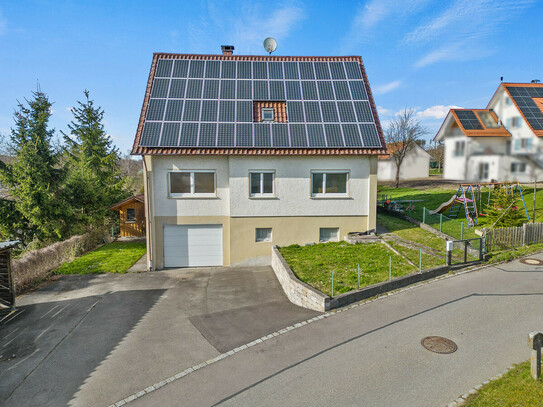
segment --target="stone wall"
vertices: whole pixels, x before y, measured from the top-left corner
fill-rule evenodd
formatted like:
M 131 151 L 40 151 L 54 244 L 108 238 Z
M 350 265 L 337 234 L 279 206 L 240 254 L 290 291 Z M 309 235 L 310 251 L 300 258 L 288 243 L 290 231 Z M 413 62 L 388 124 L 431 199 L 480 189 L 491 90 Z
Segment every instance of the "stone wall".
M 336 301 L 325 295 L 314 288 L 298 280 L 278 250 L 276 246 L 272 246 L 271 264 L 276 276 L 289 300 L 293 303 L 299 306 L 310 309 L 323 312 L 336 307 Z

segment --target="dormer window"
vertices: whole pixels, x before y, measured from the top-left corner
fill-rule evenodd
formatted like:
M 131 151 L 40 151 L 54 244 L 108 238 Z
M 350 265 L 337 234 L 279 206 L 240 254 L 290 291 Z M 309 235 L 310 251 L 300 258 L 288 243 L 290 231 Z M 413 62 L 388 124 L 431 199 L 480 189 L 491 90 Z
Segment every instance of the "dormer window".
M 275 117 L 274 110 L 273 108 L 262 108 L 262 121 L 265 122 L 273 122 Z

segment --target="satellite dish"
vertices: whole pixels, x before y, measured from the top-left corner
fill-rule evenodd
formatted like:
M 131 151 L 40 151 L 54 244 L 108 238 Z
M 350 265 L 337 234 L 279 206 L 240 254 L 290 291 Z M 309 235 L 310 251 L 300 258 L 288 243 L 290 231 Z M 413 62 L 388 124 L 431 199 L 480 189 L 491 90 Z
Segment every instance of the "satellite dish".
M 264 47 L 266 51 L 270 54 L 275 51 L 277 47 L 277 43 L 275 39 L 271 37 L 269 37 L 264 40 Z

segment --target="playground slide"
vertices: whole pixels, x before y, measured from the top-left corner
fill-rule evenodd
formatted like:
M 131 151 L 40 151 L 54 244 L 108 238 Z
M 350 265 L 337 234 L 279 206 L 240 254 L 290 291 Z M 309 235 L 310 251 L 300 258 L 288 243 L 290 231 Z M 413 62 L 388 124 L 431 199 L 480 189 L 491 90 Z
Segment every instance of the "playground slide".
M 453 195 L 449 200 L 441 204 L 434 212 L 437 213 L 442 213 L 448 210 L 453 204 L 457 196 L 455 195 Z

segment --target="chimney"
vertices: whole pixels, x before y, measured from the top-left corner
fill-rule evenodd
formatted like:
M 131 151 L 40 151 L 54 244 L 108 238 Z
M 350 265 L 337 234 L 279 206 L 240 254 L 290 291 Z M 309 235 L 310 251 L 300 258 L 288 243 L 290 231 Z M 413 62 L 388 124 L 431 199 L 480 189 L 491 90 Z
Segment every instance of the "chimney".
M 234 50 L 234 46 L 232 45 L 222 45 L 221 48 L 223 55 L 229 56 L 232 55 Z
M 531 80 L 531 83 L 538 83 L 542 82 L 538 79 L 535 79 Z

